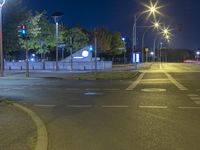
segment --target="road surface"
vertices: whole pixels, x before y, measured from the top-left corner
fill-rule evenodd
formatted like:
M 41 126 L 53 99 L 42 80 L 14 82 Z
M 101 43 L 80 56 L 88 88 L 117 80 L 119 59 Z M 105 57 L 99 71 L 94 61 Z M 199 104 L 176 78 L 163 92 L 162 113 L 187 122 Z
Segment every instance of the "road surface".
M 187 64 L 165 64 L 156 63 L 146 70 L 140 70 L 140 74 L 135 78 L 131 80 L 117 81 L 77 81 L 55 80 L 0 80 L 1 96 L 9 98 L 35 111 L 45 123 L 49 136 L 49 150 L 199 150 L 200 148 L 200 71 L 200 66 Z

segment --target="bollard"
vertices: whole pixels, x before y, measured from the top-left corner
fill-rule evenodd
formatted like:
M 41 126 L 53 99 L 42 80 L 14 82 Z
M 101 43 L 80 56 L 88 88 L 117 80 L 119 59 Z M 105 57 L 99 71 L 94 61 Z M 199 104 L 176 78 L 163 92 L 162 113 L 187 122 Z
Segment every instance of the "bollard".
M 23 67 L 21 65 L 21 70 L 23 70 Z
M 11 66 L 9 66 L 9 70 L 11 70 Z

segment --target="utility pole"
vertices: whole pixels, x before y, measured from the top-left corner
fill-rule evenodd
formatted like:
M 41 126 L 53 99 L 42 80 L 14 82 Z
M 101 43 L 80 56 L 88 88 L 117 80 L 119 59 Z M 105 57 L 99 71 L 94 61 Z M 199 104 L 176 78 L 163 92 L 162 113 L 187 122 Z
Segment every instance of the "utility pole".
M 29 53 L 28 46 L 28 39 L 29 38 L 25 39 L 26 45 L 26 77 L 29 78 L 30 77 L 29 68 L 29 55 L 28 51 Z
M 74 38 L 70 37 L 70 56 L 71 54 L 70 60 L 71 70 L 73 70 L 73 39 Z
M 96 73 L 98 68 L 97 67 L 97 33 L 95 28 L 95 71 Z
M 137 70 L 136 54 L 136 50 L 137 38 L 137 15 L 135 15 L 134 18 L 133 31 L 133 39 L 132 52 L 132 57 L 134 61 L 133 63 L 135 64 Z M 134 53 L 134 57 L 133 55 Z
M 56 24 L 56 71 L 58 71 L 59 70 L 58 59 L 59 58 L 58 53 L 58 45 L 59 31 L 59 25 L 57 21 Z

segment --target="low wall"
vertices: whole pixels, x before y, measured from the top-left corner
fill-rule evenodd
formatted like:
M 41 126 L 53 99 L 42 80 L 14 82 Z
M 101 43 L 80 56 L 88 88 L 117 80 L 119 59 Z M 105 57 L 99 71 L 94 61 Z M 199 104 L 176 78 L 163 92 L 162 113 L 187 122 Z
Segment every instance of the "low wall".
M 56 62 L 54 61 L 47 61 L 45 62 L 29 62 L 29 66 L 30 70 L 56 70 Z M 73 62 L 72 66 L 73 70 L 94 70 L 95 68 L 95 63 L 93 62 Z M 26 63 L 24 62 L 5 62 L 4 66 L 5 70 L 25 70 L 26 68 Z M 112 62 L 110 61 L 101 61 L 97 62 L 97 69 L 100 70 L 108 69 L 112 69 Z M 59 62 L 59 70 L 71 70 L 71 63 L 69 62 Z

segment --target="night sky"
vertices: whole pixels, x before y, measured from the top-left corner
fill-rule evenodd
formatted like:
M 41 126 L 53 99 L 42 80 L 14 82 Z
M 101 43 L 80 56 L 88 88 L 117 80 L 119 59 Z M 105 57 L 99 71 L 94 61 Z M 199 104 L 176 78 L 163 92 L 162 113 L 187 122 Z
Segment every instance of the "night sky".
M 140 2 L 150 2 L 147 0 L 84 0 L 35 0 L 26 0 L 26 5 L 31 9 L 41 11 L 46 10 L 50 16 L 54 11 L 62 11 L 65 15 L 62 21 L 68 26 L 73 26 L 79 23 L 82 26 L 91 29 L 95 27 L 104 27 L 109 29 L 113 31 L 117 31 L 121 32 L 123 36 L 131 38 L 132 27 L 133 21 L 133 17 L 134 13 L 141 11 L 143 7 Z M 167 25 L 170 25 L 174 30 L 172 31 L 174 35 L 173 39 L 169 47 L 176 48 L 189 48 L 195 50 L 200 47 L 200 0 L 160 0 L 160 4 L 165 5 L 161 10 L 164 16 L 160 17 L 162 22 Z M 154 33 L 150 31 L 146 39 L 146 46 L 151 47 L 153 46 L 152 41 L 153 43 Z M 150 23 L 144 19 L 140 19 L 137 25 L 147 25 Z M 139 42 L 144 29 L 139 29 L 138 35 L 139 34 L 138 40 Z M 177 31 L 177 26 L 182 27 L 182 31 Z

